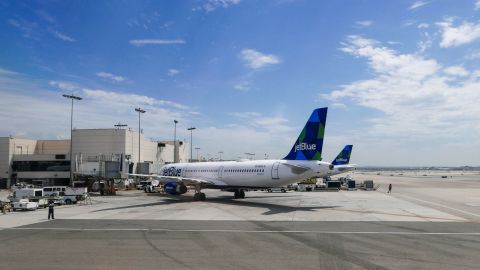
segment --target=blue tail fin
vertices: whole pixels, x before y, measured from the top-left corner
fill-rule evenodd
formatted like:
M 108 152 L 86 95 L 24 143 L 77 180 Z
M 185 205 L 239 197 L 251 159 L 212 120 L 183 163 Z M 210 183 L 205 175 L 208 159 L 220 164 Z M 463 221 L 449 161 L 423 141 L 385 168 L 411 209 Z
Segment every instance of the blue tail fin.
M 332 162 L 333 165 L 345 165 L 349 163 L 350 158 L 353 146 L 354 145 L 346 145 L 343 149 Z
M 323 144 L 324 134 L 328 108 L 320 108 L 314 110 L 311 115 L 301 133 L 292 148 L 290 152 L 284 159 L 287 160 L 322 160 L 321 156 Z

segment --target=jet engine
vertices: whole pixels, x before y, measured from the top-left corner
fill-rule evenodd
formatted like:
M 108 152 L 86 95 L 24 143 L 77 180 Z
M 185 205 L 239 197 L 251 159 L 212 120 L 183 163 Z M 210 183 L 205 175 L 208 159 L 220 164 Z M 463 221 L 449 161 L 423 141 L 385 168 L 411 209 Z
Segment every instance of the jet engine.
M 164 186 L 164 188 L 165 192 L 171 195 L 178 195 L 183 194 L 187 192 L 187 186 L 186 188 L 185 184 L 176 182 L 167 182 Z

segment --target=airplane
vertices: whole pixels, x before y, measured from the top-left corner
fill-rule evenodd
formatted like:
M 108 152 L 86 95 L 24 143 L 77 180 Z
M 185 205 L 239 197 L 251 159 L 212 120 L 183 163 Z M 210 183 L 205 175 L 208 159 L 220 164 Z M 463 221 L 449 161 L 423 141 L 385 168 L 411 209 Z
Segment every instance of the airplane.
M 353 145 L 346 145 L 343 149 L 332 162 L 331 164 L 334 166 L 332 170 L 326 171 L 325 175 L 321 177 L 326 177 L 351 171 L 356 169 L 356 165 L 354 164 L 349 164 L 351 154 L 353 147 Z
M 245 199 L 245 191 L 251 190 L 285 186 L 308 178 L 319 177 L 329 171 L 334 170 L 335 165 L 323 161 L 321 156 L 328 108 L 324 107 L 314 110 L 289 153 L 283 159 L 275 160 L 220 161 L 216 162 L 181 163 L 173 163 L 162 166 L 160 175 L 128 174 L 134 176 L 155 178 L 164 183 L 163 188 L 166 193 L 172 195 L 181 195 L 188 191 L 187 186 L 194 187 L 195 191 L 194 199 L 198 201 L 204 201 L 207 197 L 201 190 L 206 188 L 219 189 L 225 191 L 234 192 L 234 199 Z

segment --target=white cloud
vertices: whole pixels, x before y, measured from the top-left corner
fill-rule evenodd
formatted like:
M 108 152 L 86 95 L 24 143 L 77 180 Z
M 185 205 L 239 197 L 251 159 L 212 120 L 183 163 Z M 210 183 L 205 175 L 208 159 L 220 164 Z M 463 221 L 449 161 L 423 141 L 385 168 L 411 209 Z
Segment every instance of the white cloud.
M 371 26 L 373 23 L 372 21 L 366 20 L 362 20 L 364 21 L 359 21 L 355 22 L 355 24 L 357 27 L 364 28 Z
M 35 13 L 41 18 L 50 23 L 54 24 L 56 21 L 53 17 L 44 10 L 36 10 Z
M 464 67 L 460 66 L 451 66 L 449 67 L 444 69 L 444 72 L 449 75 L 456 76 L 464 77 L 469 75 L 469 73 Z
M 414 10 L 424 6 L 428 4 L 430 2 L 424 1 L 417 1 L 413 3 L 408 9 L 410 10 Z
M 348 107 L 345 104 L 337 102 L 333 102 L 335 103 L 331 103 L 330 106 L 330 107 L 342 109 L 346 109 Z
M 97 72 L 96 75 L 101 78 L 111 80 L 109 81 L 118 82 L 122 82 L 126 80 L 126 78 L 121 76 L 120 76 L 105 72 Z
M 167 75 L 171 77 L 178 75 L 180 72 L 179 70 L 175 69 L 169 69 Z
M 234 89 L 238 90 L 239 91 L 249 91 L 251 89 L 251 85 L 250 81 L 244 80 L 239 82 L 234 85 Z
M 480 8 L 480 0 L 477 0 L 476 4 L 475 2 L 475 7 L 474 8 L 475 10 L 479 10 Z
M 419 53 L 423 53 L 432 46 L 433 42 L 433 39 L 428 32 L 424 32 L 426 33 L 423 33 L 424 38 L 425 39 L 418 42 Z
M 350 36 L 341 49 L 343 51 L 366 60 L 374 74 L 373 78 L 349 83 L 322 97 L 335 102 L 350 100 L 356 105 L 373 109 L 382 113 L 378 116 L 366 120 L 364 133 L 381 137 L 386 136 L 391 139 L 400 137 L 405 138 L 414 138 L 419 140 L 422 136 L 433 142 L 451 136 L 461 137 L 463 141 L 473 140 L 473 143 L 479 143 L 478 138 L 480 134 L 480 107 L 477 103 L 480 98 L 480 82 L 479 77 L 469 76 L 469 72 L 462 67 L 451 67 L 443 69 L 435 59 L 427 59 L 415 54 L 401 54 L 391 49 L 382 46 L 379 42 L 357 36 Z M 464 81 L 450 80 L 453 74 L 457 76 L 465 76 Z
M 349 36 L 347 43 L 343 43 L 341 50 L 355 56 L 367 58 L 371 66 L 376 72 L 392 76 L 409 77 L 414 80 L 421 79 L 436 72 L 440 68 L 437 62 L 433 60 L 427 60 L 415 55 L 406 54 L 404 55 L 399 55 L 394 51 L 385 47 L 381 47 L 377 41 L 356 36 Z
M 55 30 L 51 32 L 53 33 L 52 34 L 59 39 L 63 40 L 64 41 L 73 42 L 77 41 L 75 39 L 65 34 Z
M 417 25 L 417 27 L 418 29 L 422 29 L 429 28 L 429 24 L 427 23 L 421 23 Z
M 50 81 L 49 85 L 55 88 L 44 87 L 42 82 L 34 80 L 26 75 L 14 75 L 0 71 L 0 123 L 13 123 L 6 125 L 0 125 L 0 136 L 12 135 L 33 138 L 68 138 L 70 103 L 62 97 L 62 93 L 72 93 L 84 99 L 75 103 L 74 127 L 81 128 L 112 128 L 120 119 L 135 128 L 138 115 L 134 113 L 134 108 L 140 106 L 148 111 L 142 118 L 142 122 L 148 130 L 148 134 L 157 138 L 171 139 L 171 119 L 176 119 L 187 125 L 192 117 L 188 106 L 171 101 L 130 93 L 126 93 L 100 89 L 91 89 L 74 82 L 56 81 Z M 23 107 L 19 104 L 29 104 Z
M 62 90 L 71 92 L 76 91 L 80 89 L 79 86 L 76 85 L 70 82 L 60 81 L 51 81 L 48 83 L 52 86 L 57 87 Z
M 272 134 L 286 133 L 294 131 L 290 125 L 288 119 L 281 116 L 266 116 L 256 112 L 237 112 L 229 114 L 237 118 L 240 124 L 249 126 L 254 127 L 260 130 L 267 131 Z
M 203 10 L 207 12 L 211 12 L 221 7 L 222 8 L 227 8 L 231 6 L 239 4 L 242 1 L 240 0 L 205 0 L 202 6 L 195 8 L 198 9 Z
M 22 34 L 23 37 L 28 38 L 38 39 L 38 25 L 37 23 L 28 21 L 21 18 L 17 19 L 8 19 L 7 22 L 12 26 L 18 29 L 19 29 Z
M 417 23 L 417 21 L 415 20 L 407 20 L 401 25 L 404 27 L 409 27 Z
M 471 52 L 466 55 L 465 56 L 464 58 L 468 60 L 473 60 L 480 59 L 480 50 L 476 50 L 472 52 Z
M 458 46 L 470 43 L 480 38 L 480 23 L 476 23 L 464 22 L 456 27 L 453 26 L 454 18 L 448 18 L 441 22 L 436 24 L 441 28 L 442 34 L 442 39 L 440 43 L 440 47 L 445 48 Z
M 97 100 L 102 100 L 105 102 L 114 103 L 120 105 L 130 105 L 134 106 L 136 104 L 142 106 L 148 106 L 152 107 L 157 106 L 168 106 L 177 109 L 185 110 L 189 108 L 188 106 L 174 102 L 170 101 L 156 99 L 151 97 L 129 93 L 122 93 L 111 91 L 106 90 L 96 89 L 83 88 L 82 91 L 85 96 Z
M 9 70 L 5 69 L 0 67 L 0 76 L 12 76 L 19 75 L 19 73 Z
M 130 40 L 129 43 L 135 46 L 154 45 L 166 45 L 181 44 L 185 44 L 185 41 L 180 39 L 171 40 L 157 39 L 141 39 L 137 40 Z
M 402 43 L 397 41 L 387 41 L 387 44 L 392 45 L 402 45 Z
M 273 65 L 281 63 L 281 59 L 277 56 L 272 54 L 264 54 L 258 51 L 251 49 L 244 49 L 241 53 L 241 57 L 244 62 L 245 62 L 247 66 L 253 69 L 259 69 L 264 67 L 268 65 Z

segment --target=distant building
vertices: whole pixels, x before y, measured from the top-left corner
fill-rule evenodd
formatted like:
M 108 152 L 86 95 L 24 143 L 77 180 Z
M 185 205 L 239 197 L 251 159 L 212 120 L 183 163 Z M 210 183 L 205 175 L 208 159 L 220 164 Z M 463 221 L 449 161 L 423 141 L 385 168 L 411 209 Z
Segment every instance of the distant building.
M 128 129 L 75 129 L 73 133 L 73 162 L 72 166 L 74 175 L 94 175 L 104 177 L 120 177 L 120 172 L 141 173 L 157 173 L 162 165 L 174 162 L 174 141 L 153 141 L 145 139 L 143 133 L 140 134 L 140 164 L 138 157 L 139 142 L 138 138 L 139 132 Z M 70 172 L 70 140 L 37 140 L 8 137 L 0 137 L 0 188 L 7 188 L 19 182 L 41 185 L 68 185 Z M 186 143 L 182 141 L 177 141 L 178 162 L 187 162 L 189 158 L 189 151 Z

